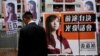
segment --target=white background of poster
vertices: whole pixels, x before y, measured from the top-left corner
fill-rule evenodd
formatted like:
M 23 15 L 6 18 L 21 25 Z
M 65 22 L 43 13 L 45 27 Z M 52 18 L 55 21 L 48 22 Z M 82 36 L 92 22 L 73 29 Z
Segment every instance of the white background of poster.
M 79 55 L 79 40 L 68 40 L 70 47 L 72 50 L 73 54 L 71 55 Z
M 88 48 L 81 50 L 80 48 L 80 55 L 97 55 L 98 54 L 97 51 L 97 40 L 95 39 L 89 39 L 87 40 L 80 40 L 80 43 L 82 43 L 82 42 L 86 44 L 87 43 L 89 43 L 90 44 L 90 48 Z M 95 44 L 95 48 L 91 47 L 91 43 L 93 44 L 94 43 Z M 86 47 L 86 46 L 85 45 L 85 47 Z

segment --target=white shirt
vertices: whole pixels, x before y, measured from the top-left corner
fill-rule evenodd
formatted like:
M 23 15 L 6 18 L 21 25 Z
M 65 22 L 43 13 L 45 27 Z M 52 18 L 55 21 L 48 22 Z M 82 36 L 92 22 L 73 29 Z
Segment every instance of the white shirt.
M 36 21 L 31 20 L 27 23 L 29 24 Z
M 55 48 L 60 49 L 62 51 L 64 49 L 64 45 L 57 39 L 58 38 L 54 36 L 54 39 L 56 44 Z M 62 46 L 61 47 L 61 45 L 62 45 Z

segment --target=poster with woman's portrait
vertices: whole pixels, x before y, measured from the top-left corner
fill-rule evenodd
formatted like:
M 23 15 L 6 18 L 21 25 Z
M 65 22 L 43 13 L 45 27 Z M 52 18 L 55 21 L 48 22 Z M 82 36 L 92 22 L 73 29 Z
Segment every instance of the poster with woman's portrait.
M 48 49 L 48 55 L 57 54 L 66 54 L 64 55 L 68 54 L 67 55 L 73 54 L 73 52 L 70 46 L 68 39 L 62 35 L 62 30 L 61 26 L 62 28 L 61 19 L 61 14 L 59 13 L 46 13 L 48 14 L 44 14 L 43 21 L 43 23 L 46 33 L 47 42 L 48 46 L 47 45 Z
M 83 10 L 86 11 L 94 11 L 95 12 L 96 11 L 95 0 L 82 0 L 83 5 L 82 3 L 83 6 Z
M 16 33 L 17 29 L 17 1 L 11 0 L 7 1 L 5 1 L 5 5 L 4 9 L 5 7 L 4 13 L 5 17 L 4 15 L 4 19 L 6 27 L 6 31 L 9 35 L 10 34 Z
M 80 55 L 78 56 L 83 55 L 97 55 L 97 48 L 96 33 L 95 35 L 96 31 L 96 23 L 94 23 L 96 18 L 96 15 L 90 12 L 89 13 L 83 12 L 69 12 L 65 13 L 61 12 L 59 13 L 44 13 L 43 16 L 43 26 L 45 29 L 47 40 L 48 47 L 47 45 L 48 50 L 48 54 L 51 55 Z
M 33 19 L 38 25 L 38 22 L 40 18 L 40 0 L 24 0 L 24 12 L 28 11 L 32 13 L 33 17 Z

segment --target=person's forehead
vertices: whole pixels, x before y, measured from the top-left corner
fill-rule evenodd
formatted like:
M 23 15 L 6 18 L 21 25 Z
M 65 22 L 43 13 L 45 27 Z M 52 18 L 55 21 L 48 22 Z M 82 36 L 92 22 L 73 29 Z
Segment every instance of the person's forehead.
M 6 7 L 9 8 L 13 8 L 11 6 L 7 5 Z
M 54 18 L 56 19 L 52 20 L 53 21 L 59 21 L 59 18 Z

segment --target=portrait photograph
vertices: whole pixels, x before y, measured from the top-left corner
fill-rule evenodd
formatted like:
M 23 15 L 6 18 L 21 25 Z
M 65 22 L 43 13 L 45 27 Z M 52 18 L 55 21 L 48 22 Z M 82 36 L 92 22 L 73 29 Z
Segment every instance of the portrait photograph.
M 28 11 L 32 13 L 33 17 L 33 19 L 38 25 L 38 21 L 40 20 L 40 2 L 39 1 L 41 0 L 24 0 L 24 12 Z
M 83 4 L 83 7 L 84 11 L 96 11 L 95 4 L 95 0 L 82 0 Z

